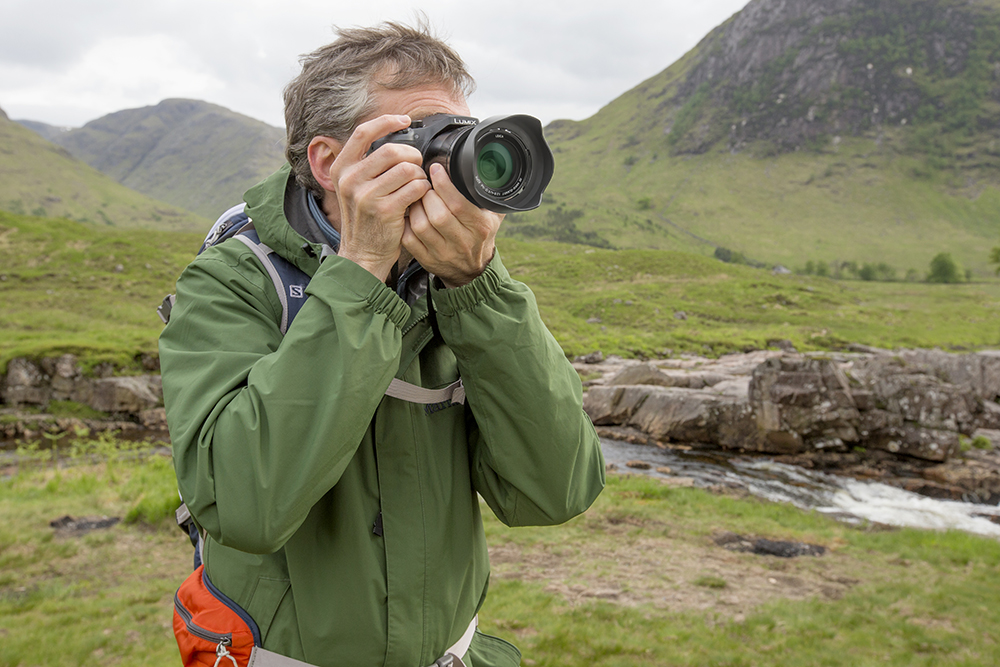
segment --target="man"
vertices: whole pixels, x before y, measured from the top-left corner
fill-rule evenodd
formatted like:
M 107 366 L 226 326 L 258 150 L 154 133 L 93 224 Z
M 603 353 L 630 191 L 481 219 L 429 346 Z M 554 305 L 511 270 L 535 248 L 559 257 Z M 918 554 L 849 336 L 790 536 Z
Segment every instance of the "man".
M 530 290 L 510 278 L 493 246 L 502 216 L 477 208 L 455 189 L 442 167 L 425 174 L 416 148 L 389 143 L 368 155 L 371 142 L 432 113 L 470 114 L 464 97 L 472 82 L 457 54 L 426 31 L 390 23 L 371 29 L 341 30 L 337 41 L 303 58 L 303 71 L 285 90 L 289 165 L 246 193 L 247 211 L 261 242 L 309 275 L 306 301 L 283 336 L 280 329 L 282 304 L 263 266 L 247 245 L 229 240 L 205 251 L 182 273 L 172 316 L 160 339 L 163 386 L 180 490 L 205 538 L 203 558 L 209 581 L 253 618 L 265 649 L 315 665 L 374 665 L 424 667 L 451 651 L 474 667 L 518 664 L 521 655 L 510 644 L 475 631 L 475 618 L 486 596 L 489 567 L 478 497 L 508 526 L 558 524 L 586 510 L 604 486 L 604 465 L 597 437 L 581 406 L 580 381 L 540 319 Z M 383 394 L 394 378 L 428 389 L 448 387 L 460 377 L 468 398 L 426 406 Z

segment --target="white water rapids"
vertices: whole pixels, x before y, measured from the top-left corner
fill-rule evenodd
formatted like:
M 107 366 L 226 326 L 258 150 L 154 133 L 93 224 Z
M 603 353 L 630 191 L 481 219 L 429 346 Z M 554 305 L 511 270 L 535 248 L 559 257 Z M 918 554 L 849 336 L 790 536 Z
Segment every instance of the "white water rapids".
M 1000 524 L 994 523 L 988 517 L 1000 517 L 1000 507 L 930 498 L 880 483 L 863 481 L 812 471 L 762 458 L 699 452 L 684 453 L 607 439 L 601 439 L 606 462 L 616 464 L 618 471 L 661 477 L 684 477 L 693 479 L 696 487 L 707 487 L 717 485 L 744 489 L 752 495 L 772 501 L 790 503 L 799 508 L 821 512 L 851 523 L 866 521 L 895 526 L 931 529 L 955 529 L 1000 539 Z M 634 460 L 647 462 L 653 467 L 648 470 L 627 468 L 626 463 Z M 659 467 L 671 468 L 669 475 L 655 471 Z

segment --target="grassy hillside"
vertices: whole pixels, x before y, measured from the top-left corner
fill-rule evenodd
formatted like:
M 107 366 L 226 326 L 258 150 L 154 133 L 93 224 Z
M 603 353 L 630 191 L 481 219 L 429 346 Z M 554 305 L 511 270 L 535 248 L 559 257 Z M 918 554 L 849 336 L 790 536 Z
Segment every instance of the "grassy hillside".
M 116 112 L 93 121 L 80 128 L 58 134 L 54 140 L 75 156 L 134 190 L 213 219 L 239 201 L 245 191 L 283 164 L 285 134 L 283 130 L 212 104 L 195 100 L 170 99 L 153 106 Z
M 755 0 L 675 64 L 616 99 L 591 118 L 581 122 L 557 121 L 546 129 L 556 154 L 556 173 L 542 210 L 514 217 L 507 232 L 525 238 L 550 238 L 627 248 L 669 248 L 711 254 L 720 246 L 765 263 L 802 266 L 808 261 L 887 262 L 902 276 L 911 269 L 924 273 L 932 256 L 946 250 L 980 277 L 988 274 L 988 250 L 1000 240 L 1000 91 L 992 63 L 1000 61 L 1000 15 L 992 3 L 922 0 L 822 3 L 815 0 Z
M 66 150 L 51 143 L 19 124 L 2 117 L 0 121 L 0 209 L 20 214 L 67 218 L 100 226 L 125 229 L 138 228 L 155 228 L 175 230 L 189 230 L 206 229 L 210 222 L 205 218 L 131 190 L 69 155 Z
M 74 221 L 37 218 L 0 212 L 0 347 L 0 373 L 13 356 L 40 356 L 62 352 L 78 353 L 90 364 L 109 360 L 123 368 L 135 364 L 142 353 L 155 353 L 157 337 L 162 325 L 155 312 L 164 295 L 172 291 L 177 275 L 196 253 L 204 234 L 190 233 L 105 229 Z
M 1000 283 L 995 281 L 972 284 L 878 283 L 799 276 L 776 276 L 767 271 L 676 251 L 605 250 L 576 245 L 508 241 L 499 246 L 511 273 L 534 289 L 545 321 L 565 350 L 573 356 L 596 349 L 627 355 L 659 356 L 687 352 L 718 354 L 767 346 L 769 340 L 789 339 L 801 350 L 838 349 L 851 342 L 883 347 L 936 347 L 965 349 L 1000 346 Z
M 500 247 L 507 267 L 535 291 L 543 317 L 568 355 L 577 355 L 601 348 L 606 354 L 657 356 L 688 352 L 717 354 L 767 346 L 769 340 L 788 339 L 801 349 L 832 349 L 853 342 L 889 347 L 1000 347 L 1000 282 L 937 286 L 919 283 L 870 283 L 797 276 L 773 276 L 769 272 L 675 251 L 608 251 L 574 245 L 503 240 Z M 137 233 L 98 228 L 87 224 L 0 213 L 0 373 L 11 357 L 52 355 L 66 350 L 80 354 L 91 364 L 108 359 L 127 369 L 144 353 L 154 352 L 161 324 L 154 310 L 199 247 L 202 235 L 161 232 Z

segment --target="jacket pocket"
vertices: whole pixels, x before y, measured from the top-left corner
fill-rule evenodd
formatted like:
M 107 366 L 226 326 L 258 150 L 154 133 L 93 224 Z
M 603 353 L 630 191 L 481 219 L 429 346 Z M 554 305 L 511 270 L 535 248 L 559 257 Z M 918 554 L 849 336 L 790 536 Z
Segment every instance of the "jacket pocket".
M 247 613 L 257 622 L 261 641 L 266 641 L 269 630 L 281 603 L 290 588 L 290 580 L 264 577 L 259 577 L 257 584 L 246 608 Z
M 519 667 L 521 660 L 521 653 L 514 645 L 500 638 L 485 634 L 477 630 L 474 636 L 467 655 L 470 659 L 471 667 Z

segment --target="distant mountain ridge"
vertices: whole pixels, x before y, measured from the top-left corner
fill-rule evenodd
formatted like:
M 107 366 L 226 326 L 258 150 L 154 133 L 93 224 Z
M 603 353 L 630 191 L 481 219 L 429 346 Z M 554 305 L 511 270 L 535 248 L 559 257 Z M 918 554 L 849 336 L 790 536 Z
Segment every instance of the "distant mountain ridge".
M 68 218 L 97 225 L 124 228 L 152 228 L 183 231 L 205 231 L 210 221 L 195 214 L 131 190 L 70 155 L 67 150 L 46 140 L 0 113 L 0 208 L 16 213 L 54 218 Z
M 70 153 L 130 188 L 213 219 L 240 200 L 246 190 L 280 166 L 284 160 L 284 130 L 206 102 L 184 99 L 169 99 L 152 106 L 115 112 L 88 123 L 82 127 L 53 136 L 52 140 L 67 149 Z
M 47 140 L 56 143 L 57 138 L 74 128 L 61 127 L 48 124 L 43 122 L 21 119 L 14 119 L 14 121 L 38 134 Z
M 588 120 L 552 122 L 545 130 L 556 155 L 556 171 L 542 210 L 510 218 L 505 233 L 526 238 L 553 238 L 600 245 L 674 249 L 749 258 L 796 268 L 812 263 L 887 262 L 902 276 L 924 273 L 932 256 L 946 250 L 978 275 L 989 276 L 987 252 L 1000 235 L 1000 0 L 753 0 L 673 65 L 616 98 Z

